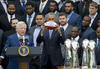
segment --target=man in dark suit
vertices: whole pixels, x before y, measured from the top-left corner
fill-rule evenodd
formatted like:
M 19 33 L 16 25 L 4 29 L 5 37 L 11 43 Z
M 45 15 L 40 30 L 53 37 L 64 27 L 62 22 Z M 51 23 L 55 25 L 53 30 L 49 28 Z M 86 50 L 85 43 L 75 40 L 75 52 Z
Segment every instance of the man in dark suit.
M 49 9 L 49 5 L 48 7 L 50 1 L 48 0 L 39 0 L 41 1 L 37 2 L 37 8 L 36 6 L 37 12 L 45 14 L 47 14 Z
M 97 67 L 97 69 L 100 69 L 100 54 L 99 56 L 100 52 L 100 27 L 97 27 L 96 32 L 96 37 L 93 39 L 91 40 L 94 40 L 96 43 L 95 56 Z
M 78 55 L 79 65 L 81 68 L 82 60 L 82 51 L 81 40 L 79 39 L 81 39 L 79 35 L 80 33 L 80 31 L 78 27 L 76 26 L 74 26 L 71 30 L 71 35 L 70 39 L 73 41 L 74 40 L 78 42 L 79 43 L 79 47 L 77 51 Z
M 16 12 L 16 14 L 23 16 L 26 12 L 25 6 L 28 0 L 15 0 Z
M 89 6 L 89 15 L 91 18 L 91 22 L 89 26 L 93 28 L 95 31 L 97 27 L 97 22 L 100 17 L 100 14 L 96 11 L 98 11 L 98 4 L 95 2 L 91 2 Z
M 64 12 L 64 8 L 65 6 L 64 5 L 66 1 L 67 0 L 60 0 L 60 3 L 59 1 L 58 6 L 59 12 Z
M 57 69 L 55 68 L 60 69 L 64 66 L 62 66 L 63 64 L 63 58 L 62 57 L 60 43 L 64 43 L 64 35 L 63 30 L 62 32 L 59 25 L 56 26 L 58 27 L 54 30 L 51 30 L 47 29 L 44 25 L 43 27 L 40 34 L 39 35 L 37 39 L 37 43 L 41 43 L 43 40 L 43 48 L 40 62 L 41 64 L 41 69 Z M 53 21 L 54 22 L 56 18 L 56 17 L 55 13 L 54 15 L 52 14 L 51 18 L 54 17 L 53 20 L 49 20 L 49 21 Z M 49 18 L 46 19 L 50 19 L 50 16 L 48 15 Z
M 77 27 L 73 27 L 71 33 L 71 40 L 74 40 L 78 42 L 80 47 L 79 47 L 77 51 L 78 55 L 79 62 L 79 66 L 81 66 L 82 62 L 82 48 L 80 39 L 81 39 L 79 35 L 80 33 L 79 28 Z
M 32 2 L 27 2 L 26 5 L 26 14 L 22 17 L 25 19 L 22 19 L 26 22 L 28 29 L 29 31 L 31 27 L 35 25 L 36 25 L 35 18 L 36 17 L 35 6 Z
M 92 2 L 89 0 L 84 0 L 78 4 L 78 8 L 77 13 L 83 17 L 84 17 L 84 16 L 89 14 L 89 4 Z
M 50 1 L 49 6 L 49 12 L 47 13 L 52 12 L 58 16 L 59 14 L 58 9 L 58 5 L 56 1 Z
M 2 42 L 2 46 L 0 48 L 2 50 L 5 44 L 8 37 L 9 36 L 15 33 L 16 33 L 15 27 L 16 29 L 16 24 L 18 23 L 18 19 L 15 18 L 11 20 L 11 25 L 12 29 L 3 33 Z M 2 64 L 4 69 L 6 69 L 8 63 L 8 59 L 9 58 L 5 57 Z
M 19 47 L 23 44 L 21 43 L 24 43 L 24 45 L 29 46 L 33 46 L 33 44 L 32 37 L 26 34 L 24 33 L 26 33 L 26 29 L 27 27 L 25 23 L 26 22 L 21 21 L 17 23 L 16 26 L 16 31 L 17 33 L 10 35 L 7 40 L 3 51 L 4 53 L 8 47 Z M 13 57 L 10 57 L 9 60 L 8 64 L 7 69 L 18 69 L 18 65 L 19 65 L 18 61 Z M 22 41 L 20 40 L 22 37 Z M 28 41 L 25 40 L 26 38 L 27 40 Z M 25 39 L 24 40 L 24 38 L 25 38 Z M 1 58 L 0 57 L 0 59 L 1 59 Z
M 68 16 L 68 21 L 69 25 L 80 27 L 78 28 L 81 30 L 82 19 L 80 15 L 76 14 L 73 10 L 74 9 L 74 5 L 73 1 L 66 1 L 65 4 L 65 11 Z
M 89 26 L 90 22 L 91 24 L 91 18 L 88 16 L 84 16 L 83 19 L 82 26 L 82 30 L 80 34 L 81 40 L 94 38 L 95 36 L 95 30 L 94 30 L 90 27 Z M 91 34 L 92 34 L 92 35 L 91 36 Z
M 9 36 L 17 32 L 16 31 L 15 28 L 16 30 L 16 24 L 18 23 L 18 19 L 15 18 L 11 20 L 11 24 L 10 22 L 12 28 L 11 29 L 11 30 L 4 32 L 3 37 L 2 41 L 3 39 L 2 46 L 4 46 L 6 41 L 8 37 Z
M 8 0 L 0 0 L 0 15 L 8 13 L 7 12 L 7 8 Z
M 20 19 L 20 16 L 15 14 L 16 10 L 15 5 L 13 3 L 9 3 L 7 7 L 7 14 L 5 14 L 1 16 L 0 17 L 0 28 L 4 30 L 2 31 L 7 31 L 11 29 L 11 27 L 10 22 L 12 18 L 15 18 Z

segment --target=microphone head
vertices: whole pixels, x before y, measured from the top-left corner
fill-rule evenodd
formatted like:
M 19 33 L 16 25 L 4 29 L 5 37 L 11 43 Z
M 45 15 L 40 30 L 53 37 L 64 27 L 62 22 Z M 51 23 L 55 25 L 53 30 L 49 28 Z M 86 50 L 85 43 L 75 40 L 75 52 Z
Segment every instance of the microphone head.
M 18 38 L 20 42 L 23 42 L 23 37 L 20 37 Z
M 29 36 L 25 36 L 25 45 L 27 45 L 29 40 Z

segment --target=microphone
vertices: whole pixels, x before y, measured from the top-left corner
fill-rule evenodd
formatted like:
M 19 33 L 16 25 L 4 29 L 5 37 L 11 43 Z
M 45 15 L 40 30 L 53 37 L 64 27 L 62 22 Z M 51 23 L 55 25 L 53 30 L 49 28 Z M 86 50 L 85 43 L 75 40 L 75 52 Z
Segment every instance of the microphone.
M 19 40 L 22 44 L 23 40 L 23 37 L 19 37 Z
M 29 41 L 29 36 L 25 36 L 25 45 L 27 45 Z
M 29 40 L 29 36 L 21 36 L 23 37 L 19 37 L 19 41 L 21 42 L 21 45 L 27 45 Z

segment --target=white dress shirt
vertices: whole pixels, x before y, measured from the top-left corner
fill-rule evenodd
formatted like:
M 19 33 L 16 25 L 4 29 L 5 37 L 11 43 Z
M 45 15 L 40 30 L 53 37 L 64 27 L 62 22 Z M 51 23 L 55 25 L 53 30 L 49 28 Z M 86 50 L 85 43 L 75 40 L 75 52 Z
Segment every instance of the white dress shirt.
M 68 26 L 68 23 L 65 23 L 67 24 L 63 26 L 59 26 L 64 29 L 64 32 Z
M 42 27 L 43 26 L 38 26 L 40 27 L 35 28 L 33 35 L 33 39 L 34 47 L 38 46 L 37 45 L 37 38 L 39 34 Z
M 10 24 L 11 16 L 11 15 L 7 13 L 8 19 Z M 12 19 L 15 18 L 15 14 L 13 14 L 12 17 Z
M 5 0 L 1 0 L 1 3 L 6 13 L 7 13 L 7 6 L 4 1 Z M 7 1 L 7 3 L 8 3 L 8 2 Z
M 32 20 L 33 21 L 35 16 L 35 12 L 33 12 L 32 16 L 31 14 L 30 24 L 27 25 L 29 25 L 30 28 L 32 24 Z M 26 16 L 27 22 L 27 24 L 29 19 L 29 15 Z
M 71 40 L 74 40 L 78 42 L 78 41 L 80 37 L 78 36 L 75 38 L 71 38 Z
M 89 26 L 91 27 L 93 23 L 93 22 L 96 17 L 98 13 L 97 13 L 93 16 L 89 15 L 91 19 L 91 22 Z
M 44 8 L 46 5 L 48 1 L 49 0 L 47 0 L 44 2 L 41 1 L 39 8 L 39 12 L 42 13 Z
M 65 0 L 64 2 L 60 1 L 58 6 L 60 11 L 61 7 L 65 4 Z

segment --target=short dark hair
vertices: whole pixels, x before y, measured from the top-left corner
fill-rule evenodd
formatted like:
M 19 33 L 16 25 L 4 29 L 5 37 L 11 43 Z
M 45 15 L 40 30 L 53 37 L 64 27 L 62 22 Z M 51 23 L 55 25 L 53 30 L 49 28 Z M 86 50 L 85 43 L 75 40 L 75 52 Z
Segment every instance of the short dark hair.
M 99 30 L 100 27 L 97 27 L 96 30 L 96 32 L 98 28 Z
M 25 6 L 30 5 L 35 8 L 35 4 L 34 3 L 30 1 L 31 2 L 27 2 L 26 4 L 27 5 Z
M 43 13 L 39 13 L 35 16 L 42 15 L 45 19 L 45 15 Z
M 71 3 L 71 4 L 74 8 L 74 2 L 72 1 L 66 1 L 65 4 L 67 3 Z
M 79 31 L 80 31 L 78 26 L 74 26 L 71 28 L 77 28 L 79 33 Z
M 10 20 L 11 25 L 12 24 L 12 20 L 16 20 L 20 21 L 16 18 L 14 18 Z
M 9 3 L 8 1 L 7 8 L 10 6 L 8 5 L 14 5 L 15 7 L 15 5 L 11 0 Z
M 65 16 L 67 19 L 67 14 L 65 12 L 61 12 L 60 14 L 59 12 L 59 18 L 61 16 Z
M 50 3 L 55 3 L 57 7 L 58 5 L 59 4 L 55 1 L 50 1 L 49 4 L 50 6 Z

